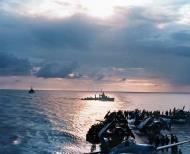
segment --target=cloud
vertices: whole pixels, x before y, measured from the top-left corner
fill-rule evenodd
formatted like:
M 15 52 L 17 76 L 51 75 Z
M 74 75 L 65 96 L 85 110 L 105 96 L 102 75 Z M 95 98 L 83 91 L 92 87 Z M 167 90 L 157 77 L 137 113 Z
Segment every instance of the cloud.
M 54 63 L 45 64 L 37 73 L 38 78 L 39 77 L 50 78 L 75 78 L 75 74 L 73 72 L 77 67 L 78 65 L 76 63 L 66 64 L 54 62 Z M 77 74 L 76 77 L 78 77 Z
M 184 7 L 184 3 L 178 3 L 174 5 L 169 3 L 170 7 L 161 5 L 157 6 L 139 7 L 135 6 L 119 8 L 115 8 L 115 15 L 108 19 L 100 19 L 89 16 L 85 14 L 76 14 L 69 17 L 57 19 L 41 17 L 25 16 L 8 12 L 2 11 L 0 26 L 0 50 L 15 54 L 20 57 L 28 57 L 33 64 L 36 59 L 40 59 L 42 63 L 40 65 L 41 69 L 36 75 L 40 77 L 69 77 L 82 76 L 76 74 L 83 74 L 90 77 L 95 76 L 95 80 L 107 80 L 107 76 L 111 76 L 112 80 L 117 75 L 121 78 L 159 78 L 167 81 L 173 84 L 190 84 L 190 74 L 188 66 L 190 65 L 189 55 L 190 47 L 188 46 L 189 40 L 189 24 L 181 22 L 185 18 L 180 9 Z M 125 68 L 125 73 L 115 72 L 111 69 L 112 67 L 119 68 Z M 80 63 L 80 68 L 73 64 L 65 65 L 64 63 L 74 62 Z M 142 68 L 141 73 L 137 68 Z M 134 68 L 133 72 L 129 68 Z
M 1 76 L 18 75 L 28 75 L 30 74 L 31 66 L 31 65 L 27 59 L 18 58 L 12 55 L 0 52 L 0 74 Z
M 172 33 L 172 38 L 177 41 L 180 41 L 181 43 L 185 42 L 183 43 L 189 43 L 190 41 L 190 30 L 188 31 L 180 31 L 173 34 Z

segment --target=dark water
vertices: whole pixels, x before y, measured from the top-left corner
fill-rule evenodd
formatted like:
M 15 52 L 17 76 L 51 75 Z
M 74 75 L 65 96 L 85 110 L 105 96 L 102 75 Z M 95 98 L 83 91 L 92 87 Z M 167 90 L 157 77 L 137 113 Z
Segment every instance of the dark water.
M 186 94 L 150 94 L 128 93 L 110 93 L 109 95 L 116 97 L 116 102 L 81 101 L 79 98 L 95 94 L 94 93 L 78 92 L 50 91 L 38 91 L 32 95 L 27 93 L 27 91 L 0 90 L 0 154 L 67 154 L 82 153 L 90 151 L 90 144 L 85 142 L 85 135 L 90 126 L 96 122 L 96 120 L 103 118 L 107 111 L 111 110 L 126 109 L 145 108 L 151 110 L 155 110 L 157 109 L 164 110 L 172 108 L 175 106 L 182 108 L 185 104 L 186 110 L 190 110 L 190 95 Z M 190 139 L 190 125 L 185 126 L 173 126 L 173 132 L 176 132 L 179 137 L 179 140 Z M 182 145 L 181 147 L 184 154 L 190 153 L 190 145 Z

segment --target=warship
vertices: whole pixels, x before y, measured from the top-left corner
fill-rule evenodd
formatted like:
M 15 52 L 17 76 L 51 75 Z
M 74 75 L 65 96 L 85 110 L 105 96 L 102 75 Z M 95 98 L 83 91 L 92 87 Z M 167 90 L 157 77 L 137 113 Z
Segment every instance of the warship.
M 115 98 L 107 96 L 106 96 L 104 92 L 101 93 L 103 94 L 99 94 L 98 98 L 95 94 L 95 97 L 89 97 L 83 98 L 80 100 L 93 100 L 106 101 L 114 101 Z

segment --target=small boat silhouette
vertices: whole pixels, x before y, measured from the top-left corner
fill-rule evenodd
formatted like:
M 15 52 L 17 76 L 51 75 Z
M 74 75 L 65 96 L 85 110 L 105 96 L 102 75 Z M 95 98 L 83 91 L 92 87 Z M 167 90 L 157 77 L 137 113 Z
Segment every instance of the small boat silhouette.
M 32 94 L 35 93 L 34 88 L 33 90 L 32 86 L 28 92 L 28 93 Z

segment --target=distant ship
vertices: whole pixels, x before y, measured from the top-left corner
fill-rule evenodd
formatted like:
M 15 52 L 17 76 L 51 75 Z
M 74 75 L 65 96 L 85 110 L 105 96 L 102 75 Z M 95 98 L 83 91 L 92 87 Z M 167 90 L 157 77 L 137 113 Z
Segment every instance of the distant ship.
M 32 94 L 35 93 L 34 88 L 33 90 L 32 86 L 28 92 L 28 93 Z
M 105 94 L 103 91 L 102 94 L 100 94 L 97 98 L 96 94 L 95 97 L 89 97 L 83 98 L 80 100 L 93 100 L 106 101 L 114 101 L 115 98 L 110 97 L 105 95 Z

